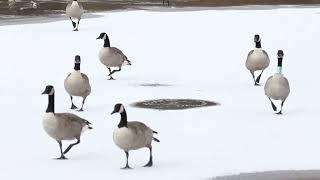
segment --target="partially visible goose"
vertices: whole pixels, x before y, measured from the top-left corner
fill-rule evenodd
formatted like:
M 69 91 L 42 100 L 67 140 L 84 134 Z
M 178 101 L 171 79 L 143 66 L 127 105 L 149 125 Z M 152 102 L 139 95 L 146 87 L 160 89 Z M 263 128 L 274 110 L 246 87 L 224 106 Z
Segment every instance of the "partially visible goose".
M 107 34 L 103 32 L 104 33 L 101 33 L 97 39 L 103 39 L 104 41 L 104 45 L 102 49 L 100 50 L 99 54 L 99 58 L 102 64 L 103 64 L 108 68 L 109 72 L 110 79 L 108 80 L 114 80 L 114 77 L 113 79 L 112 74 L 118 71 L 121 71 L 121 67 L 124 65 L 131 65 L 131 63 L 121 50 L 115 47 L 110 47 L 110 43 L 109 38 Z M 120 69 L 111 71 L 111 67 L 117 67 Z
M 266 83 L 264 88 L 266 96 L 268 97 L 271 103 L 272 107 L 274 111 L 277 111 L 277 107 L 274 104 L 271 99 L 276 100 L 281 100 L 281 108 L 279 112 L 276 114 L 282 114 L 282 110 L 284 103 L 286 100 L 290 92 L 290 88 L 289 83 L 287 79 L 282 73 L 282 62 L 284 54 L 282 50 L 279 50 L 277 54 L 278 56 L 278 64 L 277 71 L 273 76 L 269 77 Z
M 259 85 L 260 79 L 263 72 L 269 65 L 270 62 L 269 57 L 266 51 L 264 51 L 261 47 L 261 39 L 259 35 L 257 33 L 254 37 L 255 47 L 255 49 L 251 50 L 248 55 L 246 62 L 246 67 L 250 72 L 253 78 L 254 82 L 255 85 Z M 255 79 L 255 75 L 254 72 L 256 71 L 260 71 L 261 69 L 261 72 L 259 76 Z
M 120 113 L 121 117 L 120 123 L 119 123 L 117 128 L 114 130 L 113 135 L 113 139 L 115 144 L 125 152 L 126 156 L 126 166 L 121 169 L 130 169 L 130 166 L 128 165 L 129 151 L 132 150 L 136 150 L 145 147 L 149 148 L 150 154 L 149 162 L 143 167 L 150 167 L 153 165 L 152 152 L 152 140 L 157 141 L 155 142 L 160 142 L 159 140 L 154 137 L 153 136 L 154 132 L 156 135 L 157 133 L 158 132 L 154 131 L 144 124 L 140 122 L 136 121 L 128 122 L 127 119 L 127 114 L 125 109 L 123 105 L 121 104 L 116 104 L 112 113 L 110 114 L 119 113 Z
M 81 135 L 84 130 L 88 129 L 92 129 L 90 122 L 75 115 L 70 113 L 55 113 L 54 106 L 54 99 L 55 91 L 53 86 L 48 85 L 42 94 L 48 94 L 48 104 L 47 109 L 43 116 L 42 124 L 44 129 L 49 136 L 57 141 L 59 145 L 61 155 L 58 159 L 66 159 L 65 154 L 75 145 L 79 144 Z M 78 140 L 75 143 L 71 144 L 63 151 L 62 148 L 62 140 L 74 140 L 74 139 Z
M 78 2 L 77 0 L 73 0 L 72 2 L 69 2 L 66 8 L 66 13 L 69 17 L 72 22 L 73 28 L 74 26 L 74 31 L 78 31 L 78 27 L 81 19 L 81 17 L 84 12 L 83 6 L 79 3 Z M 72 17 L 73 18 L 77 20 L 77 23 L 73 21 Z
M 83 106 L 87 97 L 91 92 L 91 87 L 89 81 L 89 80 L 86 74 L 80 72 L 80 68 L 81 60 L 79 55 L 77 55 L 76 54 L 75 59 L 74 71 L 67 76 L 64 82 L 64 86 L 66 90 L 70 96 L 71 100 L 71 109 L 77 109 L 77 108 L 73 103 L 73 96 L 79 96 L 83 98 L 81 109 L 78 111 L 83 111 Z
M 170 7 L 170 1 L 168 0 L 163 0 L 163 4 L 164 6 L 166 2 L 168 7 L 169 5 Z

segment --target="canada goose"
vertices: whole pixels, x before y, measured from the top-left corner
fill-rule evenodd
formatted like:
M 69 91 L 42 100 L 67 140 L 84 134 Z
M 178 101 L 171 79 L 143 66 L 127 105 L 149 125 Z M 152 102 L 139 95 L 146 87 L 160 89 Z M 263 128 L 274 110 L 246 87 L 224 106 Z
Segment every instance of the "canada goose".
M 60 149 L 61 156 L 56 159 L 68 159 L 64 155 L 75 145 L 80 144 L 80 137 L 83 131 L 87 129 L 92 129 L 90 122 L 75 115 L 70 113 L 55 113 L 54 108 L 54 97 L 55 91 L 53 86 L 48 85 L 42 94 L 48 94 L 48 104 L 47 109 L 43 116 L 42 125 L 47 134 L 58 142 Z M 62 148 L 62 140 L 74 140 L 74 139 L 78 140 L 74 143 L 69 145 L 68 148 L 63 151 Z
M 154 133 L 157 134 L 157 132 L 152 130 L 144 124 L 140 122 L 135 121 L 129 122 L 127 120 L 127 116 L 126 111 L 123 105 L 121 104 L 116 104 L 113 111 L 111 115 L 115 113 L 120 113 L 121 117 L 120 124 L 119 122 L 118 127 L 114 130 L 113 135 L 113 139 L 115 144 L 120 148 L 125 151 L 126 157 L 126 166 L 121 169 L 131 169 L 128 163 L 129 154 L 129 150 L 136 150 L 145 147 L 149 148 L 150 153 L 150 157 L 149 162 L 143 167 L 150 167 L 153 165 L 152 154 L 152 144 L 151 146 L 152 140 L 153 140 L 157 142 L 161 142 L 159 140 L 154 137 L 153 136 Z
M 274 104 L 271 99 L 276 100 L 281 100 L 281 110 L 276 114 L 282 114 L 282 111 L 283 105 L 287 98 L 290 92 L 290 88 L 288 80 L 286 78 L 282 73 L 282 62 L 284 54 L 282 50 L 279 50 L 277 54 L 278 56 L 278 64 L 277 71 L 273 76 L 269 77 L 266 83 L 264 88 L 265 92 L 265 94 L 269 99 L 271 103 L 272 107 L 274 111 L 277 111 L 277 107 Z
M 73 103 L 73 96 L 79 96 L 83 98 L 81 109 L 78 111 L 83 111 L 83 106 L 87 97 L 91 92 L 91 88 L 88 77 L 83 73 L 80 72 L 80 68 L 81 60 L 79 55 L 77 55 L 76 54 L 75 59 L 74 71 L 67 76 L 64 82 L 64 86 L 66 91 L 67 91 L 70 96 L 71 100 L 71 109 L 77 109 L 77 108 Z
M 66 13 L 69 17 L 72 22 L 73 28 L 74 26 L 74 31 L 78 31 L 78 27 L 81 19 L 81 17 L 84 11 L 83 7 L 79 2 L 78 4 L 77 0 L 73 0 L 72 2 L 69 2 L 66 8 Z M 71 19 L 73 18 L 78 20 L 78 22 L 76 23 Z
M 102 64 L 103 64 L 108 68 L 109 72 L 110 79 L 108 80 L 114 80 L 114 78 L 112 76 L 112 74 L 118 71 L 121 71 L 121 67 L 124 65 L 131 65 L 131 63 L 121 50 L 115 47 L 110 47 L 110 43 L 108 35 L 105 33 L 101 33 L 97 39 L 103 39 L 104 41 L 104 45 L 102 49 L 100 50 L 99 54 L 99 58 Z M 111 71 L 111 67 L 117 67 L 120 69 Z
M 247 57 L 246 63 L 246 67 L 250 72 L 253 78 L 254 82 L 255 85 L 259 85 L 260 79 L 263 72 L 269 65 L 270 61 L 267 52 L 262 49 L 261 46 L 261 39 L 259 35 L 257 33 L 254 37 L 255 47 L 256 48 L 250 51 Z M 258 76 L 256 80 L 255 77 L 254 72 L 260 70 L 262 71 L 259 76 Z

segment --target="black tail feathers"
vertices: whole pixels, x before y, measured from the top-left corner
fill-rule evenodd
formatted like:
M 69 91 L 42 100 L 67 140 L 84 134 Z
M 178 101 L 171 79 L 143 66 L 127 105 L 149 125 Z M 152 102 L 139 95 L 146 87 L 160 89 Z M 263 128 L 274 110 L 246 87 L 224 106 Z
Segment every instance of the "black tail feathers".
M 157 142 L 160 142 L 160 140 L 156 139 L 158 138 L 153 137 L 153 140 Z

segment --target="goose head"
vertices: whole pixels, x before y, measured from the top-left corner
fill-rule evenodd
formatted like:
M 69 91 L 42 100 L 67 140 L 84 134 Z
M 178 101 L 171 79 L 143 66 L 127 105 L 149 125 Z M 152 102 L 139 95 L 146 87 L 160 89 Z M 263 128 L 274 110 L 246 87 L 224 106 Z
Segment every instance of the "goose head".
M 123 105 L 121 104 L 116 104 L 114 107 L 114 109 L 111 113 L 111 115 L 116 113 L 120 113 L 120 114 L 124 112 L 125 110 Z
M 254 37 L 254 41 L 256 45 L 256 48 L 261 48 L 261 38 L 257 33 Z
M 76 55 L 75 58 L 75 63 L 74 70 L 79 71 L 80 69 L 80 67 L 81 59 L 79 55 Z
M 283 50 L 278 50 L 277 54 L 278 58 L 279 60 L 279 58 L 283 58 L 284 54 Z
M 51 85 L 47 85 L 45 89 L 42 93 L 43 94 L 53 95 L 55 91 L 53 86 Z
M 108 39 L 108 35 L 104 32 L 100 33 L 100 35 L 95 39 L 104 39 L 104 40 Z
M 104 41 L 104 46 L 102 47 L 110 47 L 110 43 L 108 35 L 104 32 L 103 32 L 99 35 L 100 36 L 95 39 L 103 39 Z
M 261 42 L 261 39 L 259 35 L 257 33 L 254 37 L 254 42 Z

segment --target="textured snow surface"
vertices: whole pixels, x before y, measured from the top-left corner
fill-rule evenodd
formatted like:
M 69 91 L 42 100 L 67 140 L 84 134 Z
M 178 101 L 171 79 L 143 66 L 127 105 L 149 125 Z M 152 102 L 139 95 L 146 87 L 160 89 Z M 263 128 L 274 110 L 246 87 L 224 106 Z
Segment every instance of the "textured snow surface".
M 6 180 L 27 179 L 44 179 L 48 180 L 69 179 L 198 179 L 244 172 L 290 169 L 320 169 L 319 117 L 318 119 L 320 85 L 318 85 L 320 8 L 276 8 L 263 10 L 220 10 L 165 12 L 137 11 L 101 13 L 102 17 L 82 20 L 79 27 L 80 32 L 73 32 L 70 20 L 38 24 L 0 26 L 1 128 L 0 134 L 1 144 L 0 179 Z M 257 33 L 261 34 L 263 48 L 268 52 L 271 59 L 270 65 L 261 78 L 262 83 L 276 71 L 276 51 L 283 48 L 285 54 L 283 62 L 285 76 L 290 80 L 291 93 L 284 107 L 284 116 L 274 115 L 270 104 L 263 91 L 263 86 L 254 87 L 252 79 L 244 64 L 247 54 L 254 46 L 253 37 Z M 92 122 L 94 129 L 83 133 L 80 145 L 75 146 L 67 155 L 68 161 L 58 161 L 52 159 L 59 156 L 58 144 L 45 133 L 41 125 L 42 117 L 47 105 L 47 97 L 40 94 L 48 83 L 54 85 L 56 92 L 56 112 L 72 112 Z M 154 164 L 153 168 L 143 168 L 149 157 L 148 148 L 130 152 L 130 164 L 134 169 L 126 171 L 120 169 L 125 163 L 125 154 L 112 142 L 112 133 L 120 118 L 118 115 L 110 116 L 114 104 L 120 102 L 125 105 L 129 120 L 141 121 L 160 133 L 156 136 L 161 142 L 153 145 Z M 88 75 L 92 86 L 92 93 L 88 98 L 82 113 L 70 110 L 70 99 L 63 86 L 64 79 L 73 69 L 74 56 L 77 54 L 81 55 L 82 63 L 81 70 Z M 189 98 L 216 101 L 221 106 L 175 111 L 162 111 L 134 108 L 129 105 L 137 101 L 163 98 Z M 132 62 L 132 66 L 125 66 L 121 72 L 114 74 L 116 81 L 107 81 L 107 69 L 99 62 L 98 53 L 104 42 L 95 39 L 102 32 L 107 32 L 112 45 L 121 49 Z M 140 86 L 141 84 L 165 84 L 169 86 Z M 81 99 L 76 98 L 76 105 L 80 107 Z

